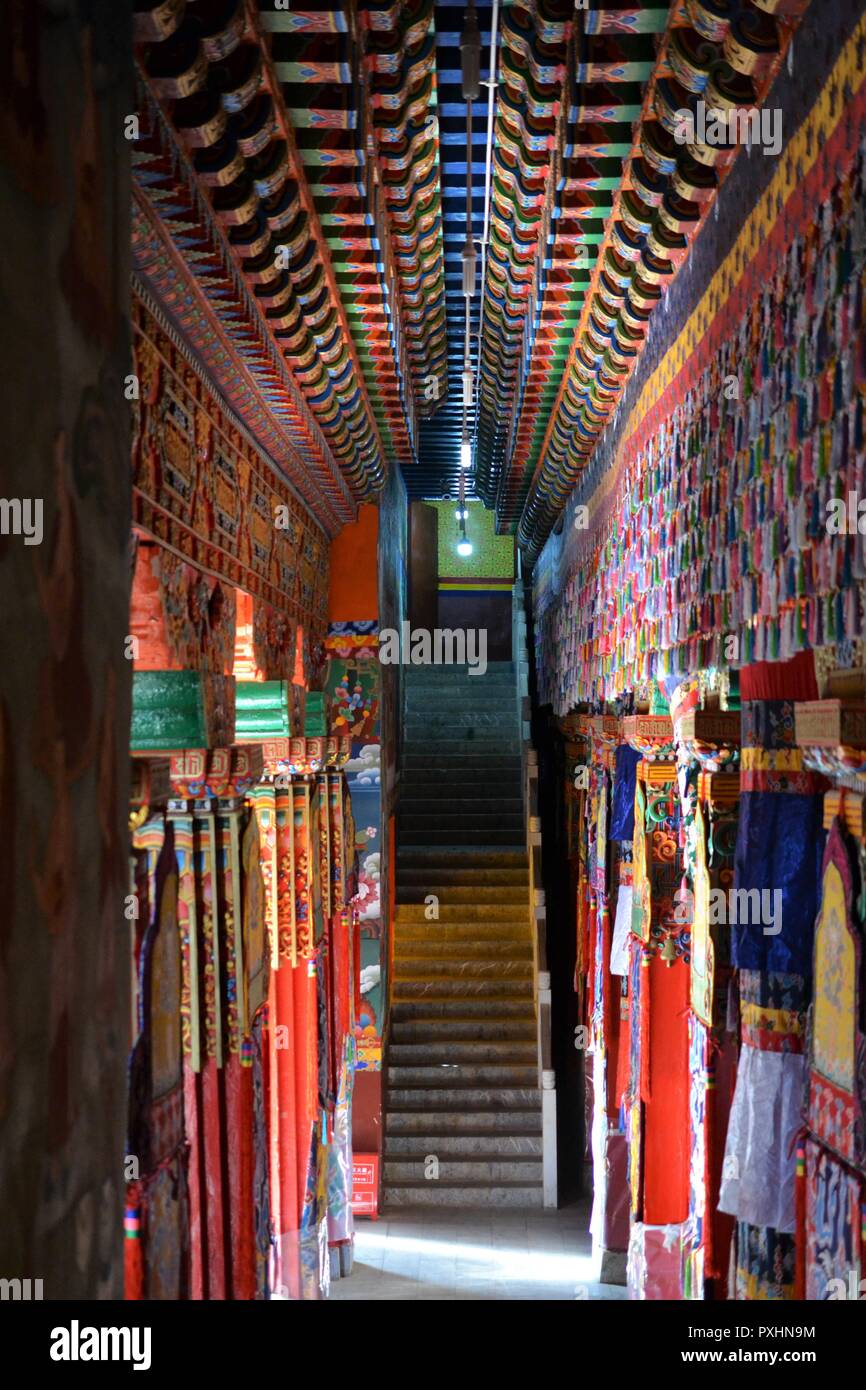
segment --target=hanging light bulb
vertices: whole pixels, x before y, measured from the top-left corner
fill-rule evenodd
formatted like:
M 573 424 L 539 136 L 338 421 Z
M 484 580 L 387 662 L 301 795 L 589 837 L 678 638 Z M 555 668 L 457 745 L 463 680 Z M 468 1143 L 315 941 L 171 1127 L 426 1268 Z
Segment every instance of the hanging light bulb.
M 458 554 L 462 557 L 468 557 L 472 554 L 473 548 L 471 542 L 464 537 L 458 544 L 457 547 Z

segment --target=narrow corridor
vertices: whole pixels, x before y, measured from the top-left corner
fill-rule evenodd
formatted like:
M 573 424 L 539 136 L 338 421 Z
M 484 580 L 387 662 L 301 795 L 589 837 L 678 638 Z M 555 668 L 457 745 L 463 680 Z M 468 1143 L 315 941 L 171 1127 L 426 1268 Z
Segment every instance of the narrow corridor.
M 866 0 L 153 0 L 6 0 L 0 108 L 0 411 L 0 1301 L 66 1306 L 55 1361 L 132 1359 L 131 1333 L 170 1322 L 219 1359 L 229 1346 L 289 1377 L 285 1335 L 310 1340 L 313 1315 L 262 1311 L 252 1343 L 234 1304 L 380 1300 L 653 1302 L 652 1311 L 574 1313 L 577 1337 L 619 1351 L 620 1323 L 653 1319 L 656 1374 L 703 1336 L 732 1339 L 720 1359 L 770 1360 L 759 1337 L 828 1335 L 817 1356 L 825 1382 L 843 1321 L 817 1305 L 866 1297 Z M 172 1329 L 135 1366 L 177 1372 Z M 350 1318 L 328 1314 L 342 1351 Z

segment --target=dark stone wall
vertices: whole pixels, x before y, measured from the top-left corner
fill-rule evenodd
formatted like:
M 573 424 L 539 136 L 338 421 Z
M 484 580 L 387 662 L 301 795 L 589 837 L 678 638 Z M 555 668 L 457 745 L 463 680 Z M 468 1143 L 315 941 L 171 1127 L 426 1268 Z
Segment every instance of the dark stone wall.
M 131 370 L 128 318 L 130 269 L 130 146 L 124 137 L 124 117 L 132 113 L 131 0 L 5 0 L 0 55 L 0 499 L 42 501 L 42 543 L 26 544 L 24 534 L 0 534 L 0 1214 L 0 1278 L 42 1278 L 45 1298 L 122 1296 L 122 1217 L 130 926 L 122 914 L 128 878 L 127 809 L 131 669 L 123 651 L 129 618 L 130 437 L 124 378 Z
M 382 937 L 381 952 L 382 977 L 381 986 L 385 1010 L 386 1026 L 389 995 L 388 969 L 392 906 L 392 888 L 393 870 L 389 826 L 396 809 L 398 768 L 402 723 L 402 666 L 395 664 L 386 664 L 380 667 L 381 687 L 380 721 L 381 733 L 381 793 L 382 821 L 381 868 Z M 408 505 L 406 487 L 399 469 L 393 466 L 379 498 L 379 542 L 378 547 L 379 627 L 399 630 L 407 612 Z

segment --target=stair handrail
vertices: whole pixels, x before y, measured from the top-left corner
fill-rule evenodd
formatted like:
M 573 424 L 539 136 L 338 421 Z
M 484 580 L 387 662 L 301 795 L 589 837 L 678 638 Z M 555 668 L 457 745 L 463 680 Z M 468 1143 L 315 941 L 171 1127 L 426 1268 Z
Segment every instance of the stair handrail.
M 551 981 L 547 955 L 546 907 L 542 873 L 542 845 L 538 779 L 539 769 L 537 752 L 532 745 L 527 630 L 522 582 L 519 578 L 513 590 L 512 652 L 517 675 L 516 690 L 520 731 L 521 779 L 529 880 L 529 894 L 533 959 L 533 990 L 536 1021 L 538 1083 L 542 1099 L 543 1203 L 545 1208 L 554 1208 L 558 1205 L 557 1191 L 556 1086 L 552 1055 Z

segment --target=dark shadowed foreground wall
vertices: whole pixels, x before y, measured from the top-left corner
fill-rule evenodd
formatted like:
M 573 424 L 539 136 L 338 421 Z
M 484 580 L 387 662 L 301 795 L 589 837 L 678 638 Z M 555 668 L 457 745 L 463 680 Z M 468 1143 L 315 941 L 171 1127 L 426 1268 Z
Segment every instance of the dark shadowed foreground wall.
M 0 500 L 43 503 L 42 544 L 26 544 L 22 533 L 0 537 L 0 1278 L 42 1278 L 45 1298 L 121 1296 L 122 1291 L 122 1205 L 129 954 L 123 899 L 127 889 L 127 791 L 131 671 L 124 653 L 129 597 L 129 410 L 123 384 L 130 367 L 128 321 L 130 238 L 129 151 L 123 121 L 132 111 L 131 0 L 3 0 L 0 54 Z

